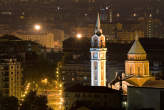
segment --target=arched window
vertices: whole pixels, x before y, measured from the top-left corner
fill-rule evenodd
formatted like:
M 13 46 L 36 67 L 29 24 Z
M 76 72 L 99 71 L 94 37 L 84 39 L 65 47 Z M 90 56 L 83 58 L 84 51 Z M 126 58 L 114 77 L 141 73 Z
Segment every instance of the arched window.
M 132 66 L 130 64 L 130 74 L 132 74 Z
M 106 37 L 102 36 L 101 35 L 100 40 L 99 46 L 101 47 L 105 47 L 105 38 Z
M 140 71 L 140 67 L 138 67 L 138 76 L 141 76 Z
M 96 48 L 98 45 L 98 39 L 95 35 L 92 40 L 92 47 Z
M 144 66 L 144 75 L 148 75 L 147 74 L 146 68 L 147 69 L 145 65 Z
M 98 47 L 97 46 L 98 41 L 95 37 L 94 42 L 94 47 Z
M 101 62 L 101 80 L 104 80 L 104 62 Z
M 97 62 L 94 62 L 94 80 L 98 80 L 97 75 L 98 75 L 97 70 Z

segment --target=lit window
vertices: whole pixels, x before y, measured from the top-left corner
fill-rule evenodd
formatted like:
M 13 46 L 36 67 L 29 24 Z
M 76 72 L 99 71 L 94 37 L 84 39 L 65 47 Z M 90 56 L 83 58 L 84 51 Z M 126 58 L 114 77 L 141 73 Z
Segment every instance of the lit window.
M 132 66 L 130 66 L 130 74 L 132 74 Z
M 136 17 L 136 13 L 134 13 L 133 16 Z
M 120 17 L 120 14 L 118 12 L 116 16 L 119 17 Z
M 140 77 L 140 67 L 138 67 L 138 74 Z
M 144 64 L 144 74 L 145 76 L 147 71 L 146 70 L 146 66 Z
M 87 80 L 87 78 L 88 77 L 84 76 L 84 80 Z

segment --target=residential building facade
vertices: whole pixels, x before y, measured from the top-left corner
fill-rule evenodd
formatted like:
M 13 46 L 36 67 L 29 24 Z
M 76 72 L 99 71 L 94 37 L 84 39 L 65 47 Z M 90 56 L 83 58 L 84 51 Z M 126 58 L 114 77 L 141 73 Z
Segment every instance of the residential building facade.
M 3 95 L 6 96 L 14 96 L 18 98 L 19 99 L 21 98 L 21 94 L 22 82 L 22 67 L 21 63 L 16 60 L 18 59 L 12 58 L 8 59 L 1 59 L 0 62 L 0 90 L 1 90 Z

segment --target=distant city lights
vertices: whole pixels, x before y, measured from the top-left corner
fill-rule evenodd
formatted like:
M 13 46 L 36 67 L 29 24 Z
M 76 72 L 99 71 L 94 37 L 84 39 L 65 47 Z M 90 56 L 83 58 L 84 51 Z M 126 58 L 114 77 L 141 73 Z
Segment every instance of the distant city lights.
M 46 78 L 44 79 L 42 79 L 41 82 L 45 84 L 49 83 L 48 82 L 48 79 Z
M 118 12 L 116 16 L 119 17 L 120 17 L 120 14 Z
M 136 17 L 136 13 L 134 13 L 133 16 Z
M 152 17 L 152 14 L 150 14 L 149 17 Z

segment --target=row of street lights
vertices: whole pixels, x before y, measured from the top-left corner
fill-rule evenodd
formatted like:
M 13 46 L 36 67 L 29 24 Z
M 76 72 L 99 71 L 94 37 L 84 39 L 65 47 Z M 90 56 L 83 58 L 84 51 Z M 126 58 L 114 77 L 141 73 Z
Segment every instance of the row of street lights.
M 34 30 L 39 31 L 43 28 L 42 27 L 40 24 L 35 24 L 34 26 Z M 82 34 L 78 33 L 76 34 L 76 38 L 81 39 L 82 38 Z
M 30 90 L 30 85 L 32 84 L 28 82 L 26 86 L 23 94 L 22 95 L 22 99 L 27 95 Z

